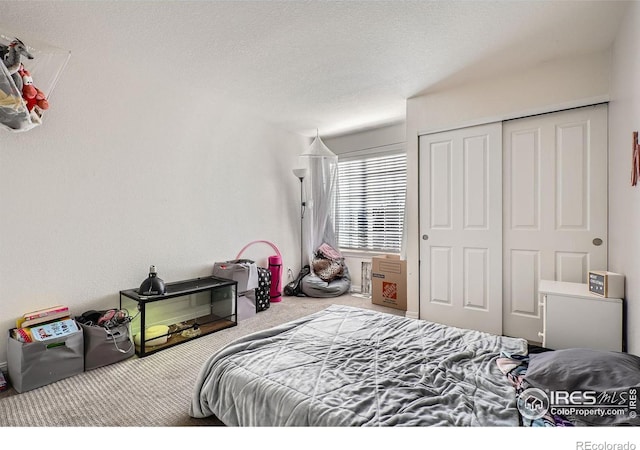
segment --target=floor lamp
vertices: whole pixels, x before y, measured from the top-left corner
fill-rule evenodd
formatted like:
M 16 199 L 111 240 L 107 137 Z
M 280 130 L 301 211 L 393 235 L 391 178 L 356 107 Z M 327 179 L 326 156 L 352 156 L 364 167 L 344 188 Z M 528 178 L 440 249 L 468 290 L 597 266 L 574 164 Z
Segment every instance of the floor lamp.
M 306 205 L 306 203 L 303 198 L 303 181 L 307 173 L 307 168 L 298 168 L 293 170 L 294 175 L 300 180 L 300 194 L 301 210 L 300 239 L 300 261 L 301 263 L 300 268 L 301 272 L 304 266 L 303 253 L 303 222 Z

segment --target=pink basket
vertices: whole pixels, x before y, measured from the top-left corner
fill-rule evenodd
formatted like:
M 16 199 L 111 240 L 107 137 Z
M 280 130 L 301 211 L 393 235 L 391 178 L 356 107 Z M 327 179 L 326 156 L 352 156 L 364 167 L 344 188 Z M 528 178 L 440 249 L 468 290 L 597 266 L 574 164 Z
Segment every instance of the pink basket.
M 249 247 L 257 243 L 263 243 L 269 245 L 276 253 L 276 255 L 269 256 L 268 260 L 269 268 L 271 275 L 270 302 L 280 302 L 282 299 L 282 291 L 281 291 L 283 271 L 282 262 L 282 258 L 279 249 L 271 242 L 264 240 L 257 240 L 249 243 L 244 247 L 240 251 L 236 257 L 236 259 L 240 259 L 244 251 Z

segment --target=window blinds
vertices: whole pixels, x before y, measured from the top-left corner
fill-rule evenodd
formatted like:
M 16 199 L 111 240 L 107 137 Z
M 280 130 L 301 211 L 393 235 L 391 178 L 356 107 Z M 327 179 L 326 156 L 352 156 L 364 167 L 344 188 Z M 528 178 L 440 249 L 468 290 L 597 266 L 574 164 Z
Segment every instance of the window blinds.
M 406 153 L 396 153 L 383 155 L 377 154 L 342 160 L 338 163 L 339 170 L 336 221 L 339 247 L 345 249 L 394 252 L 401 252 L 405 204 L 406 182 Z

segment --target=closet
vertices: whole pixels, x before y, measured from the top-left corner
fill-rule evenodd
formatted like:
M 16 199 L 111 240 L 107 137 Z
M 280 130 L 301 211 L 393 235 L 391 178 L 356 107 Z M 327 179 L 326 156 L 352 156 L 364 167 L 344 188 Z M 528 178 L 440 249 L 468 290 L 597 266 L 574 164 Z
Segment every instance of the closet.
M 541 115 L 423 135 L 419 139 L 420 318 L 450 325 L 529 339 L 537 342 L 542 325 L 538 288 L 540 279 L 585 283 L 588 270 L 607 270 L 607 106 L 602 104 Z

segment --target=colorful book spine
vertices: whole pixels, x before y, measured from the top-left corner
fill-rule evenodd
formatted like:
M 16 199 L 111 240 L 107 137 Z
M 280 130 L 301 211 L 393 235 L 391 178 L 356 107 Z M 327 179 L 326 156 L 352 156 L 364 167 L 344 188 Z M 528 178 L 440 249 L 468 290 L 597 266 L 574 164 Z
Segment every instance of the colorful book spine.
M 20 324 L 22 328 L 26 328 L 41 324 L 68 318 L 70 317 L 68 312 L 60 312 L 52 315 L 34 319 L 24 321 Z
M 63 306 L 59 305 L 54 307 L 49 308 L 28 313 L 24 314 L 23 317 L 26 320 L 31 320 L 37 318 L 45 317 L 54 314 L 62 312 L 66 312 L 68 315 L 69 309 L 67 306 Z
M 69 316 L 69 308 L 66 306 L 57 306 L 45 309 L 24 314 L 23 317 L 16 320 L 16 328 L 22 328 L 36 325 L 42 323 Z

